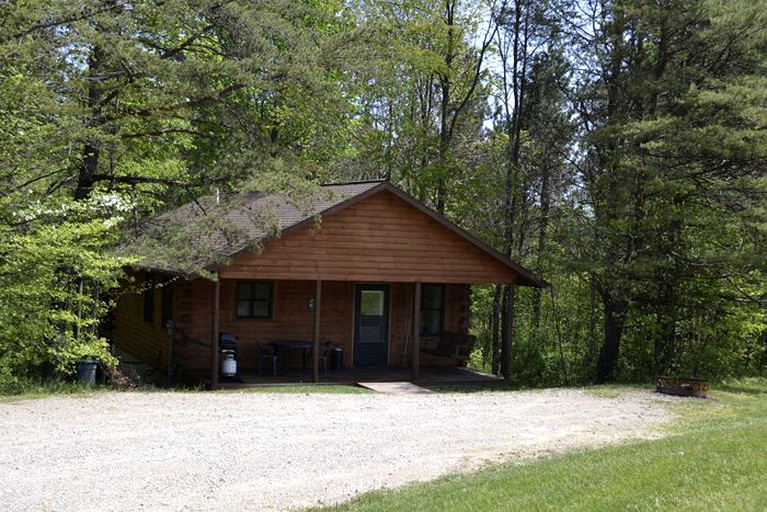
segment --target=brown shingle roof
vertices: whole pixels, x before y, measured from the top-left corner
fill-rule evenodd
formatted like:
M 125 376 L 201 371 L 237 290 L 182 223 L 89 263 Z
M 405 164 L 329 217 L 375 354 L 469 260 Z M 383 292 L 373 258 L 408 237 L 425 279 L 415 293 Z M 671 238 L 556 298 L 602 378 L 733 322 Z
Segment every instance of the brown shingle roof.
M 242 238 L 237 241 L 227 241 L 217 247 L 228 257 L 248 248 L 253 241 L 261 241 L 290 229 L 327 211 L 380 185 L 381 181 L 343 184 L 323 185 L 317 194 L 307 198 L 290 198 L 282 194 L 268 194 L 257 192 L 229 197 L 222 201 L 210 196 L 206 197 L 207 208 L 198 202 L 189 204 L 187 213 L 196 216 L 211 215 L 216 216 L 223 215 L 234 229 L 241 231 Z

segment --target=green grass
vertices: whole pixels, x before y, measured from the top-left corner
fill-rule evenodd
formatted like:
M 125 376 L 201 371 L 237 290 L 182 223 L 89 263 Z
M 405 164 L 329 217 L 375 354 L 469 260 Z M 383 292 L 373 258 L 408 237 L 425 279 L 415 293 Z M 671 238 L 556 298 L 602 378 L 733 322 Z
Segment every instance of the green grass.
M 604 385 L 597 385 L 581 388 L 580 389 L 588 394 L 599 398 L 612 399 L 620 397 L 628 391 L 634 390 L 647 390 L 651 388 L 646 385 L 629 385 L 623 384 L 619 385 L 608 384 Z
M 87 386 L 83 384 L 75 382 L 38 381 L 28 380 L 26 381 L 15 381 L 11 384 L 0 388 L 0 402 L 6 402 L 27 399 L 36 399 L 59 395 L 77 395 L 88 396 L 98 392 L 111 390 L 112 388 L 108 386 Z
M 714 389 L 709 400 L 681 399 L 669 406 L 677 416 L 664 439 L 631 443 L 517 464 L 505 464 L 468 475 L 443 478 L 433 482 L 412 485 L 399 490 L 368 493 L 350 502 L 327 510 L 350 511 L 398 511 L 407 510 L 430 511 L 511 511 L 566 510 L 599 511 L 634 510 L 705 511 L 711 510 L 744 511 L 767 510 L 767 379 L 751 379 L 723 384 Z M 621 391 L 614 388 L 596 389 L 597 394 L 616 395 Z

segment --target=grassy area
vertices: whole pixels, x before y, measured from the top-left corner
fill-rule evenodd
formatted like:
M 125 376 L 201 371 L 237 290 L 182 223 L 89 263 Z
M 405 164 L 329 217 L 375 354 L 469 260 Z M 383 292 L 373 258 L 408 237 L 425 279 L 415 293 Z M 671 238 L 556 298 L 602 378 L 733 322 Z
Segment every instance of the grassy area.
M 57 395 L 90 395 L 91 393 L 112 389 L 108 386 L 87 386 L 83 384 L 74 382 L 38 381 L 29 380 L 27 381 L 16 381 L 11 384 L 0 387 L 0 402 L 5 401 L 13 401 L 23 399 L 31 399 L 42 398 Z
M 572 510 L 604 511 L 623 510 L 711 510 L 746 511 L 765 510 L 767 502 L 767 379 L 752 379 L 720 385 L 714 389 L 709 400 L 681 399 L 670 406 L 678 418 L 669 428 L 669 436 L 661 440 L 640 442 L 575 453 L 519 464 L 507 464 L 464 476 L 453 476 L 428 483 L 409 486 L 399 490 L 366 494 L 351 502 L 328 510 L 349 511 L 388 511 L 417 510 L 421 511 Z M 601 389 L 597 393 L 611 395 L 615 389 Z
M 41 398 L 59 395 L 81 395 L 86 396 L 100 392 L 115 391 L 114 387 L 108 385 L 88 386 L 75 382 L 36 382 L 31 381 L 16 385 L 12 388 L 0 390 L 0 402 L 17 401 L 17 400 Z M 219 390 L 215 392 L 232 394 L 255 393 L 312 394 L 360 394 L 373 393 L 372 390 L 350 385 L 277 385 L 270 386 L 224 390 Z M 147 385 L 125 392 L 171 393 L 175 392 L 182 393 L 208 392 L 204 387 L 182 388 L 165 388 Z

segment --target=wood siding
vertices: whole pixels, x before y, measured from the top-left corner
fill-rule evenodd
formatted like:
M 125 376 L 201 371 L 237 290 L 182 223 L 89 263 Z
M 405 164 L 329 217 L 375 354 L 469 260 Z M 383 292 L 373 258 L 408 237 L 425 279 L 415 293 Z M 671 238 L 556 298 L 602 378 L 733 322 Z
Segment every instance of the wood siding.
M 220 330 L 238 336 L 238 368 L 240 372 L 254 373 L 258 366 L 256 351 L 257 343 L 269 343 L 278 339 L 313 339 L 313 314 L 308 305 L 315 292 L 315 281 L 303 280 L 299 281 L 279 280 L 274 282 L 274 302 L 272 319 L 237 319 L 235 308 L 236 280 L 222 279 L 221 284 L 221 297 Z M 213 287 L 209 281 L 199 279 L 176 283 L 176 371 L 205 376 L 210 370 L 210 346 L 212 322 Z M 323 281 L 320 326 L 320 339 L 343 349 L 345 367 L 350 367 L 353 360 L 354 312 L 355 283 L 340 281 Z M 405 345 L 411 343 L 413 285 L 409 283 L 396 283 L 391 286 L 391 304 L 389 358 L 389 367 L 403 366 Z M 445 314 L 445 330 L 465 331 L 468 312 L 468 287 L 464 285 L 447 285 L 446 289 Z M 300 365 L 297 353 L 291 355 L 290 366 Z M 454 361 L 446 360 L 441 363 L 455 365 Z M 406 358 L 409 365 L 410 353 Z
M 162 277 L 156 274 L 150 275 L 153 282 L 148 283 L 146 279 L 147 275 L 142 273 L 133 276 L 132 280 L 126 280 L 120 288 L 120 294 L 116 299 L 117 305 L 112 316 L 113 322 L 112 335 L 115 345 L 148 364 L 163 371 L 167 371 L 167 359 L 169 343 L 169 338 L 167 332 L 162 324 L 162 318 L 163 297 L 162 288 L 155 285 L 174 286 L 171 284 L 165 285 Z M 145 294 L 144 290 L 148 287 L 154 297 L 153 318 L 151 322 L 144 321 Z
M 388 191 L 382 191 L 322 219 L 321 226 L 305 227 L 284 233 L 282 238 L 267 242 L 261 255 L 244 253 L 234 257 L 232 266 L 220 269 L 220 275 L 225 278 L 247 278 L 304 280 L 320 278 L 329 281 L 379 282 L 388 283 L 400 282 L 479 283 L 513 283 L 516 275 L 514 271 L 491 256 L 481 249 Z

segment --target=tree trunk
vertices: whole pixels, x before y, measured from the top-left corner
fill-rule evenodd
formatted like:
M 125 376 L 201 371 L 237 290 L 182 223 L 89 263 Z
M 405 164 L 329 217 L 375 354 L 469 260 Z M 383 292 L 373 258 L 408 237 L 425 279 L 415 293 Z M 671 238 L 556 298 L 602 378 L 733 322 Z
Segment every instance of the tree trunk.
M 90 139 L 84 143 L 82 157 L 79 167 L 78 178 L 74 195 L 75 199 L 79 200 L 87 198 L 92 191 L 97 173 L 101 149 L 101 141 Z M 101 113 L 102 87 L 97 78 L 104 66 L 105 53 L 100 46 L 94 46 L 90 54 L 88 63 L 90 80 L 88 80 L 88 107 L 90 114 L 89 126 L 97 126 L 103 123 L 103 118 Z
M 447 45 L 444 62 L 447 72 L 440 74 L 440 86 L 441 92 L 440 115 L 439 173 L 437 183 L 437 189 L 436 210 L 443 215 L 445 210 L 447 191 L 447 186 L 445 168 L 452 137 L 450 123 L 452 99 L 452 83 L 451 73 L 455 56 L 455 4 L 454 0 L 448 0 L 445 4 L 444 21 L 447 27 Z
M 542 181 L 540 195 L 540 210 L 541 220 L 540 224 L 537 248 L 537 258 L 539 263 L 539 267 L 546 247 L 547 239 L 547 232 L 549 223 L 550 207 L 550 188 L 549 179 L 550 169 L 546 165 L 542 170 Z M 533 318 L 533 322 L 536 341 L 540 336 L 540 324 L 542 297 L 542 290 L 538 288 L 534 289 Z
M 604 343 L 601 349 L 597 365 L 597 383 L 603 383 L 611 381 L 614 377 L 619 355 L 620 344 L 626 317 L 626 307 L 625 303 L 615 301 L 607 295 L 603 297 L 605 321 Z
M 657 300 L 657 314 L 659 325 L 659 337 L 654 344 L 653 376 L 672 373 L 675 368 L 677 353 L 677 319 L 676 288 L 678 284 L 668 275 L 669 281 L 660 285 L 660 291 Z

